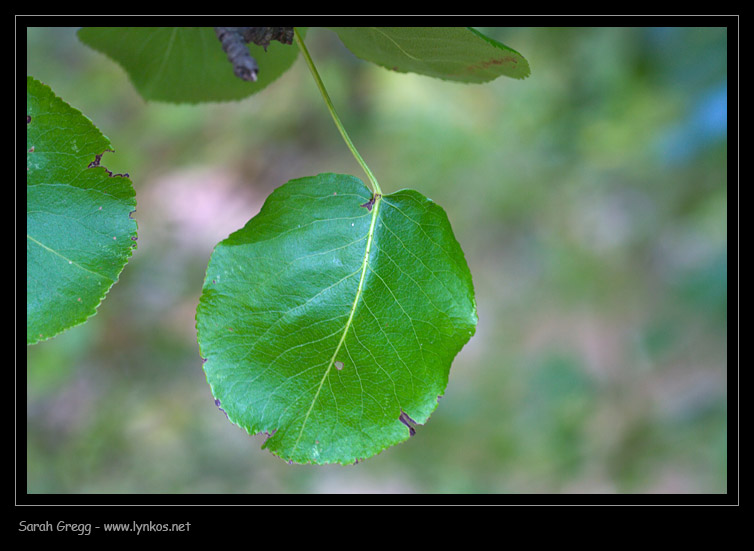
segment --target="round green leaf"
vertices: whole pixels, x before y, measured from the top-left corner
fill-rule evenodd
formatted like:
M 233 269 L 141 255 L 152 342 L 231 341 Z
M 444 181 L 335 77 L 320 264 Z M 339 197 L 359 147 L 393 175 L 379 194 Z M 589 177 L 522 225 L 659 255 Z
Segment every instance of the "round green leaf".
M 443 209 L 413 189 L 375 198 L 361 180 L 347 175 L 325 174 L 290 181 L 271 193 L 259 214 L 217 246 L 211 257 L 197 313 L 198 340 L 207 377 L 217 404 L 231 420 L 251 433 L 266 432 L 269 436 L 263 446 L 287 461 L 301 463 L 349 463 L 372 456 L 412 435 L 416 425 L 426 422 L 446 388 L 451 362 L 475 331 L 477 318 L 471 274 Z
M 134 190 L 126 175 L 115 175 L 99 164 L 102 154 L 111 149 L 110 143 L 87 117 L 55 95 L 47 86 L 28 76 L 27 81 L 27 344 L 33 344 L 83 322 L 95 312 L 98 305 L 115 282 L 135 247 L 136 222 L 129 217 L 136 207 Z
M 528 62 L 521 54 L 499 42 L 471 28 L 465 27 L 332 27 L 345 46 L 360 58 L 398 72 L 412 72 L 442 79 L 471 83 L 483 83 L 504 75 L 521 80 L 530 74 Z
M 212 27 L 84 27 L 78 31 L 78 38 L 90 47 L 105 54 L 123 67 L 135 87 L 144 99 L 149 100 L 182 103 L 239 100 L 260 91 L 279 77 L 292 66 L 298 55 L 298 49 L 294 46 L 272 41 L 266 49 L 253 44 L 248 45 L 251 54 L 257 61 L 259 68 L 258 80 L 254 82 L 244 81 L 234 75 L 233 69 Z

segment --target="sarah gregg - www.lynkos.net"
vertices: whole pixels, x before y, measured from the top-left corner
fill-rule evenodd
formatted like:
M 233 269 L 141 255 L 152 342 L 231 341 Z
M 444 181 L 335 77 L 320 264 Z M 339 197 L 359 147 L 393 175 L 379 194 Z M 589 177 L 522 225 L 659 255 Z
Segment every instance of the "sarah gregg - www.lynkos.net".
M 54 523 L 49 521 L 41 522 L 31 522 L 20 520 L 18 528 L 18 532 L 28 532 L 49 533 L 54 532 L 81 535 L 90 535 L 93 531 L 104 532 L 125 532 L 138 534 L 147 533 L 188 532 L 190 528 L 190 522 L 178 523 L 160 523 L 150 522 L 142 523 L 133 521 L 126 523 L 101 523 L 97 524 L 87 523 L 75 523 L 64 521 Z

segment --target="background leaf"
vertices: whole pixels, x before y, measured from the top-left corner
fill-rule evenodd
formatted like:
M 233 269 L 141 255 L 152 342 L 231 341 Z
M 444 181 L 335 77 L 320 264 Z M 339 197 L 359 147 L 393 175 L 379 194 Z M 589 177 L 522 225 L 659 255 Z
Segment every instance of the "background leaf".
M 522 80 L 530 74 L 529 64 L 521 54 L 499 42 L 471 28 L 465 27 L 332 27 L 347 48 L 360 58 L 398 72 L 412 72 L 443 79 L 472 83 L 488 82 L 502 75 Z
M 48 86 L 28 76 L 27 81 L 27 344 L 33 344 L 83 322 L 94 313 L 101 300 L 116 280 L 135 247 L 136 222 L 129 217 L 136 207 L 134 191 L 128 177 L 113 175 L 102 166 L 89 166 L 111 147 L 109 141 L 88 118 L 56 96 Z
M 212 392 L 229 419 L 252 433 L 265 432 L 272 435 L 263 446 L 284 459 L 301 463 L 349 463 L 371 456 L 409 437 L 415 423 L 425 423 L 447 386 L 450 363 L 474 332 L 476 323 L 476 309 L 470 272 L 443 209 L 412 189 L 396 192 L 370 204 L 371 191 L 355 176 L 324 174 L 290 181 L 272 192 L 258 215 L 216 247 L 209 264 L 197 316 L 198 338 Z
M 290 68 L 298 56 L 298 50 L 295 46 L 272 41 L 266 49 L 250 43 L 249 49 L 259 66 L 258 80 L 254 82 L 244 81 L 234 75 L 233 69 L 212 27 L 84 27 L 78 31 L 78 38 L 90 47 L 107 55 L 123 67 L 144 99 L 180 103 L 191 103 L 236 100 L 247 97 L 263 89 Z

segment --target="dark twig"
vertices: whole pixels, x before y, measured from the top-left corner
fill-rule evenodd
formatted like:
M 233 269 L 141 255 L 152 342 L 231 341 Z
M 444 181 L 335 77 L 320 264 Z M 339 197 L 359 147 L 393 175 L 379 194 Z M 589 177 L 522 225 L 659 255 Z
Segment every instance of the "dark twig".
M 214 27 L 216 34 L 221 43 L 223 49 L 226 53 L 229 60 L 233 66 L 234 74 L 241 79 L 253 82 L 257 80 L 258 68 L 257 62 L 250 54 L 244 43 L 242 36 L 238 33 L 235 27 Z
M 292 44 L 293 40 L 293 27 L 237 27 L 237 31 L 243 38 L 245 42 L 252 42 L 257 45 L 262 46 L 266 49 L 269 44 L 272 40 L 276 40 L 284 44 Z
M 233 66 L 234 74 L 241 79 L 253 82 L 257 80 L 259 68 L 256 61 L 250 54 L 246 44 L 250 42 L 262 46 L 266 51 L 271 40 L 277 40 L 285 44 L 291 44 L 293 39 L 293 27 L 214 27 L 217 36 L 229 60 Z

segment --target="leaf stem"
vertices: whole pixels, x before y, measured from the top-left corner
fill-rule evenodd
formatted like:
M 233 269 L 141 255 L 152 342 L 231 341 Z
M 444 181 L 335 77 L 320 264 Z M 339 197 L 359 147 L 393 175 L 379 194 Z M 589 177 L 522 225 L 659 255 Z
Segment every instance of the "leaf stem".
M 294 27 L 294 36 L 297 44 L 310 70 L 338 130 L 357 161 L 361 166 L 370 180 L 375 195 L 382 195 L 382 191 L 375 177 L 357 150 L 347 133 L 336 112 L 333 104 L 328 94 L 302 38 L 297 30 Z

